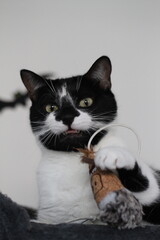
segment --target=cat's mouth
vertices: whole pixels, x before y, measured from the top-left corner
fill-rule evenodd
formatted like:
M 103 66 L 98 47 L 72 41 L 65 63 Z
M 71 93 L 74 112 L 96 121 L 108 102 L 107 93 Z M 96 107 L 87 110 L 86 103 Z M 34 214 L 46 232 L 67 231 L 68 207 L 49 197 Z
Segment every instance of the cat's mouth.
M 64 135 L 66 136 L 67 135 L 78 135 L 82 132 L 81 131 L 73 129 L 69 129 L 62 134 Z

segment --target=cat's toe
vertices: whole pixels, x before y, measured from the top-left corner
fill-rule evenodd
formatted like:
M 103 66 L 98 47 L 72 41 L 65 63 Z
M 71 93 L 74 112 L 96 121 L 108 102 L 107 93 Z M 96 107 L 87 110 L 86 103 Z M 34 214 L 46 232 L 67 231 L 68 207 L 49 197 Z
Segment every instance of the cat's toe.
M 114 152 L 109 151 L 108 152 L 106 148 L 104 149 L 102 149 L 98 151 L 95 155 L 95 157 L 94 161 L 96 166 L 103 170 L 109 169 L 110 170 L 115 170 L 116 168 L 116 154 L 115 156 Z
M 126 149 L 118 147 L 105 147 L 107 148 L 100 149 L 95 155 L 95 160 L 94 158 L 95 164 L 95 165 L 103 170 L 109 169 L 110 170 L 123 169 L 121 168 L 129 169 L 133 169 L 135 165 L 136 161 L 136 160 Z

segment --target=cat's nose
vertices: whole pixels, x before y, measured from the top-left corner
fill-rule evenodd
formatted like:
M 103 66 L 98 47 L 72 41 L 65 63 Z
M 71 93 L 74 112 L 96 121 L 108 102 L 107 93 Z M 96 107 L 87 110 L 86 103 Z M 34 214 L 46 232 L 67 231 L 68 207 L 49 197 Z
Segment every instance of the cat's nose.
M 65 125 L 70 126 L 74 120 L 74 117 L 69 115 L 65 116 L 62 120 Z
M 76 109 L 72 108 L 65 108 L 65 110 L 64 108 L 62 112 L 61 110 L 61 113 L 57 116 L 57 120 L 61 120 L 63 123 L 64 124 L 68 126 L 70 126 L 73 122 L 75 117 L 78 117 L 80 114 Z

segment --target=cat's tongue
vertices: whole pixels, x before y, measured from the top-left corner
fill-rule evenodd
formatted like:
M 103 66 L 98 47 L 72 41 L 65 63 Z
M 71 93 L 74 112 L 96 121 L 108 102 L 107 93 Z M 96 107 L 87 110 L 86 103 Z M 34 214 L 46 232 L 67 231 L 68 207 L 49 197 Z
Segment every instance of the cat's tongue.
M 66 131 L 65 134 L 76 134 L 80 132 L 78 130 L 70 129 Z

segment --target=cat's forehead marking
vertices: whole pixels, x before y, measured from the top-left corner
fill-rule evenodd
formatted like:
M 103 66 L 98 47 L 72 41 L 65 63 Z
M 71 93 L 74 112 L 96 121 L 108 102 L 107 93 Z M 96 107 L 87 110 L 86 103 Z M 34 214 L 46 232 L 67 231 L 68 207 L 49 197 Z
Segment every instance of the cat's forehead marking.
M 61 104 L 64 102 L 68 102 L 69 103 L 73 106 L 74 106 L 74 102 L 67 88 L 67 84 L 65 83 L 64 83 L 59 90 L 58 93 Z
M 63 84 L 59 92 L 60 98 L 62 98 L 66 96 L 67 94 L 67 88 L 65 83 L 64 86 Z
M 67 91 L 67 87 L 65 83 L 61 85 L 58 91 L 58 95 L 60 100 L 61 103 L 62 101 L 62 99 L 67 97 L 68 93 Z

